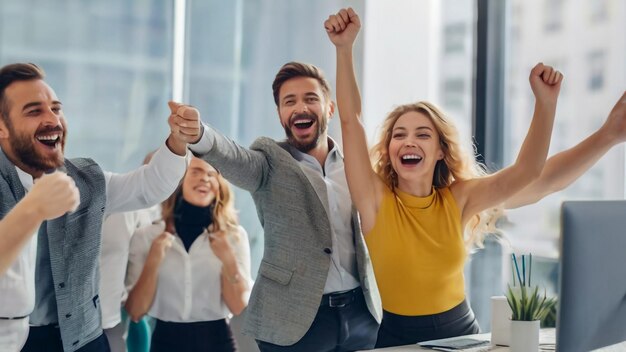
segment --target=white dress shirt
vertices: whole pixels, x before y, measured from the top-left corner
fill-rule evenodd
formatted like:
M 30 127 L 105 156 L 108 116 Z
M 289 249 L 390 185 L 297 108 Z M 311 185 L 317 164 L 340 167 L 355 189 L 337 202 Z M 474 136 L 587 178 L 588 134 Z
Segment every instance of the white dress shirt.
M 104 172 L 106 187 L 106 214 L 146 208 L 160 202 L 165 199 L 174 191 L 185 172 L 187 163 L 187 156 L 179 156 L 171 152 L 164 143 L 155 154 L 151 163 L 131 172 L 124 174 L 116 174 L 109 172 Z M 16 317 L 28 315 L 33 311 L 35 303 L 35 275 L 37 236 L 38 229 L 31 237 L 7 272 L 0 276 L 0 317 Z M 16 167 L 19 178 L 26 192 L 32 188 L 33 181 L 30 175 Z
M 158 271 L 158 282 L 153 302 L 148 313 L 151 317 L 170 322 L 194 322 L 220 320 L 229 316 L 230 312 L 222 298 L 221 277 L 222 263 L 212 251 L 206 231 L 201 235 L 197 237 L 187 252 L 180 238 L 176 235 L 172 245 L 167 251 Z M 140 229 L 133 235 L 131 242 L 127 278 L 129 285 L 129 290 L 139 279 L 154 239 L 164 232 L 165 222 L 161 222 Z M 251 288 L 250 261 L 250 251 L 247 232 L 240 226 L 237 239 L 231 234 L 227 235 L 236 258 L 241 276 L 239 280 L 247 280 Z
M 347 183 L 342 155 L 335 141 L 329 138 L 333 147 L 328 153 L 323 169 L 317 159 L 292 147 L 291 153 L 300 164 L 318 174 L 324 181 L 325 189 L 315 191 L 327 193 L 332 242 L 331 264 L 324 289 L 324 293 L 340 292 L 353 289 L 359 286 L 358 273 L 356 261 L 356 253 L 352 223 L 352 203 Z
M 117 213 L 107 216 L 103 222 L 102 231 L 100 262 L 100 299 L 102 314 L 102 329 L 112 328 L 121 322 L 121 307 L 126 300 L 128 293 L 125 287 L 125 281 L 131 237 L 137 229 L 149 225 L 155 220 L 160 219 L 160 206 L 157 205 L 151 208 L 129 212 Z

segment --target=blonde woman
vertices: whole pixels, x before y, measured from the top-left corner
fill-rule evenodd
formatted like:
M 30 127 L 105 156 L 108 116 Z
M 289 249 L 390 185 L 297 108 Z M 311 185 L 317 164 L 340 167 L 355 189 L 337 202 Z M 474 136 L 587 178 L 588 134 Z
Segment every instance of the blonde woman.
M 238 315 L 246 307 L 251 286 L 250 269 L 250 254 L 247 233 L 238 223 L 233 205 L 234 201 L 229 185 L 216 169 L 201 159 L 192 158 L 181 185 L 163 204 L 163 221 L 138 230 L 132 237 L 129 257 L 128 280 L 133 285 L 125 306 L 133 321 L 137 321 L 147 314 L 157 319 L 151 342 L 151 351 L 237 351 L 236 345 L 226 318 L 231 314 Z
M 325 24 L 328 35 L 337 50 L 337 97 L 344 147 L 347 180 L 353 202 L 360 214 L 363 231 L 370 253 L 383 304 L 383 318 L 378 337 L 377 348 L 480 332 L 472 311 L 465 299 L 463 269 L 467 256 L 466 243 L 480 243 L 483 231 L 494 222 L 494 214 L 485 212 L 499 205 L 540 176 L 547 156 L 562 75 L 551 67 L 539 64 L 530 73 L 530 84 L 536 99 L 535 112 L 526 138 L 515 163 L 492 175 L 484 175 L 474 158 L 461 147 L 457 130 L 453 123 L 432 104 L 423 102 L 399 106 L 384 121 L 381 135 L 373 148 L 374 166 L 370 163 L 363 126 L 360 121 L 361 104 L 352 61 L 352 46 L 360 27 L 359 17 L 351 8 L 329 17 Z M 467 227 L 470 236 L 466 239 L 463 234 Z

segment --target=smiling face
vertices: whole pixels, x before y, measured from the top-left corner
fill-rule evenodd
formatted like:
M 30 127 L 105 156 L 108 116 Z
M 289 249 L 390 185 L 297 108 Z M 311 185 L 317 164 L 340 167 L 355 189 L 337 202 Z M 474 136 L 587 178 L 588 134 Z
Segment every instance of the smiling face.
M 408 183 L 412 183 L 416 181 L 423 182 L 432 182 L 436 164 L 439 160 L 443 159 L 444 155 L 440 145 L 439 134 L 431 120 L 428 116 L 420 112 L 410 111 L 401 115 L 392 127 L 391 139 L 388 146 L 388 152 L 392 168 L 393 168 L 398 176 L 398 186 L 402 189 Z
M 8 115 L 8 121 L 1 119 L 0 124 L 0 144 L 10 160 L 17 166 L 36 177 L 46 171 L 62 166 L 64 159 L 64 149 L 66 137 L 66 125 L 61 103 L 52 89 L 42 80 L 14 81 L 5 90 L 5 99 Z
M 302 152 L 307 153 L 318 146 L 321 141 L 327 139 L 327 131 L 328 121 L 334 110 L 334 105 L 324 94 L 320 84 L 316 79 L 309 77 L 297 77 L 285 81 L 281 87 L 279 92 L 278 111 L 281 123 L 286 133 L 289 143 Z
M 219 175 L 216 169 L 201 159 L 193 157 L 187 169 L 187 171 L 184 177 L 182 187 L 183 198 L 190 204 L 200 207 L 206 207 L 213 203 L 219 191 L 219 186 L 218 179 Z

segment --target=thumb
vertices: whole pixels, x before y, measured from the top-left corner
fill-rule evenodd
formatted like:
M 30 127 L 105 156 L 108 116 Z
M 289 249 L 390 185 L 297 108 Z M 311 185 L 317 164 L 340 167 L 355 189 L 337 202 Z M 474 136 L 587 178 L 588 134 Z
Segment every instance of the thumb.
M 168 105 L 170 109 L 172 114 L 176 114 L 179 108 L 183 106 L 182 104 L 172 101 L 168 101 Z

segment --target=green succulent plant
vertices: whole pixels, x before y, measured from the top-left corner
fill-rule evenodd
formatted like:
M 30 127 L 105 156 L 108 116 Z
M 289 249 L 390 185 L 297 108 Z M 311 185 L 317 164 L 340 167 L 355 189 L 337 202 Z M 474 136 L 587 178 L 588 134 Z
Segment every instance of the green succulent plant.
M 512 288 L 509 284 L 508 289 L 506 293 L 506 297 L 509 305 L 512 311 L 512 320 L 523 321 L 543 320 L 555 305 L 556 303 L 556 299 L 547 297 L 545 293 L 541 294 L 539 292 L 539 287 L 535 285 L 534 289 L 528 286 L 521 286 Z

